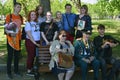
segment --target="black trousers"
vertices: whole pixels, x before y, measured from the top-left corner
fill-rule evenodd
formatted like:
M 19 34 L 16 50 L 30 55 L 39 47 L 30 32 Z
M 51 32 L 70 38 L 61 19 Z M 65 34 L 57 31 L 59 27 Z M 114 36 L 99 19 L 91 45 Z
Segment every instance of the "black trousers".
M 7 74 L 11 74 L 11 73 L 12 60 L 14 59 L 14 73 L 17 73 L 18 71 L 18 67 L 19 61 L 20 49 L 19 51 L 17 50 L 16 50 L 9 45 L 7 41 L 7 50 L 8 54 L 7 59 Z

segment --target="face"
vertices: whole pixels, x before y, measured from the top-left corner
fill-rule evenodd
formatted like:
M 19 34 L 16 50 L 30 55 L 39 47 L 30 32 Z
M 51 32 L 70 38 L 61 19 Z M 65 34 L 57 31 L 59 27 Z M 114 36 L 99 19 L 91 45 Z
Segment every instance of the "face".
M 105 31 L 105 29 L 98 29 L 98 31 L 100 35 L 104 35 Z
M 88 40 L 89 40 L 90 36 L 90 34 L 83 33 L 83 39 Z
M 33 21 L 36 19 L 36 13 L 35 12 L 31 12 L 30 17 L 32 22 Z
M 59 11 L 56 15 L 57 18 L 61 19 L 62 15 Z
M 52 14 L 49 12 L 47 12 L 46 15 L 47 21 L 51 21 L 52 19 Z
M 66 8 L 65 8 L 67 13 L 71 13 L 71 11 L 72 7 L 70 6 L 66 6 Z
M 40 6 L 38 9 L 38 13 L 41 14 L 43 13 L 43 8 Z
M 14 7 L 14 11 L 17 13 L 19 13 L 21 10 L 21 6 L 19 5 L 17 5 Z
M 86 13 L 86 9 L 85 8 L 81 8 L 80 10 L 81 14 L 85 14 Z
M 65 33 L 61 34 L 59 36 L 60 41 L 64 42 L 65 41 L 67 36 L 66 35 Z

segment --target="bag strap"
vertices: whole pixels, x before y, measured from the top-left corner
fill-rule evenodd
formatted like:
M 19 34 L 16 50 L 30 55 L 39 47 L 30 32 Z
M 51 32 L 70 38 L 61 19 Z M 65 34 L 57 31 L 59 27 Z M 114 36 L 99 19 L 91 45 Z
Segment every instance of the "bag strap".
M 47 31 L 46 32 L 45 37 L 47 35 L 49 31 L 52 27 L 53 23 L 53 20 L 49 27 Z
M 65 14 L 65 15 L 69 28 L 73 28 L 71 27 L 70 26 L 70 25 L 67 14 Z

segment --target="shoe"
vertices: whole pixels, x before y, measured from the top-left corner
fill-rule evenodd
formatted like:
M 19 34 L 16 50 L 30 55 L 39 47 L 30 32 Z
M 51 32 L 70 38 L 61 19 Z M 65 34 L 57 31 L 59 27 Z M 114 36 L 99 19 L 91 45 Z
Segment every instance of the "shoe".
M 31 70 L 31 72 L 29 72 L 25 75 L 31 76 L 34 76 L 34 74 Z
M 22 73 L 21 75 L 18 71 L 17 73 L 13 74 L 17 77 L 22 77 Z
M 8 79 L 13 79 L 13 78 L 12 74 L 8 74 L 7 77 L 8 75 Z

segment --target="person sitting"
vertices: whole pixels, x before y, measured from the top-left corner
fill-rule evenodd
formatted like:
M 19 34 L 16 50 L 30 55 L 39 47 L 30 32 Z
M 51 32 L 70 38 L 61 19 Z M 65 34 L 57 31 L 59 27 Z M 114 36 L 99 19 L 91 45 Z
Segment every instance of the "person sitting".
M 66 31 L 62 30 L 60 32 L 59 31 L 58 40 L 53 41 L 53 42 L 50 47 L 50 50 L 51 58 L 49 66 L 50 70 L 53 70 L 51 71 L 55 74 L 57 74 L 58 78 L 58 80 L 66 80 L 70 80 L 74 72 L 75 65 L 74 64 L 73 60 L 71 61 L 72 65 L 70 67 L 66 68 L 60 67 L 59 65 L 60 59 L 58 53 L 61 52 L 63 54 L 69 55 L 73 56 L 74 54 L 74 48 L 70 41 L 66 40 Z M 67 65 L 66 63 L 65 65 Z M 65 75 L 65 79 L 64 78 Z
M 86 79 L 87 77 L 86 78 L 87 73 L 88 65 L 91 65 L 93 67 L 94 73 L 94 80 L 98 80 L 99 74 L 99 65 L 100 65 L 98 60 L 96 58 L 97 52 L 96 54 L 95 49 L 93 45 L 92 41 L 90 41 L 90 38 L 89 40 L 91 33 L 91 31 L 89 30 L 84 29 L 82 30 L 81 31 L 79 30 L 78 29 L 77 34 L 76 39 L 74 43 L 75 52 L 74 59 L 76 65 L 80 67 L 81 67 L 82 75 L 82 80 L 88 80 Z M 82 37 L 81 39 L 81 35 L 79 35 L 79 31 L 80 33 L 82 31 L 83 36 Z
M 105 35 L 105 26 L 103 24 L 99 24 L 97 28 L 99 35 L 94 38 L 94 44 L 96 48 L 97 53 L 98 53 L 97 57 L 99 60 L 101 65 L 102 75 L 102 79 L 105 80 L 106 80 L 107 76 L 106 78 L 107 74 L 106 76 L 106 69 L 107 71 L 106 67 L 107 69 L 106 64 L 114 64 L 115 60 L 115 58 L 113 58 L 112 53 L 112 47 L 114 47 L 118 45 L 118 41 L 111 36 L 109 35 Z

